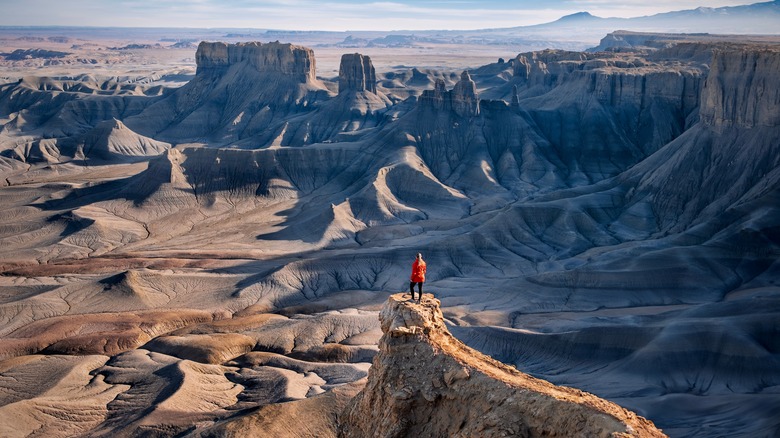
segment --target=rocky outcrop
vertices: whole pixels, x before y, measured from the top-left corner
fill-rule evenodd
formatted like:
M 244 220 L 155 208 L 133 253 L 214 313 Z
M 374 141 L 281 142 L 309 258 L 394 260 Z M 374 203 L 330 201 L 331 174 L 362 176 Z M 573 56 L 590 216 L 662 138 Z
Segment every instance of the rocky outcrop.
M 58 51 L 42 49 L 17 49 L 9 54 L 5 54 L 5 59 L 9 61 L 16 61 L 39 58 L 43 59 L 62 58 L 70 55 L 70 53 Z
M 529 376 L 465 346 L 448 332 L 437 300 L 426 294 L 420 304 L 415 304 L 401 293 L 390 297 L 380 312 L 380 323 L 384 334 L 379 343 L 380 351 L 374 360 L 365 389 L 354 398 L 341 417 L 340 437 L 470 436 L 585 437 L 661 437 L 666 436 L 649 421 L 617 405 L 576 389 L 557 386 Z
M 366 91 L 376 94 L 376 75 L 374 67 L 369 57 L 358 53 L 352 54 L 344 54 L 341 59 L 339 74 L 339 94 L 349 91 L 355 91 L 359 92 Z
M 259 72 L 279 73 L 289 77 L 293 77 L 302 82 L 315 80 L 315 60 L 313 51 L 309 48 L 290 44 L 282 44 L 277 41 L 269 43 L 253 42 L 230 44 L 222 42 L 200 42 L 196 54 L 197 71 L 198 75 L 224 71 L 232 65 L 245 62 L 251 65 Z
M 392 101 L 383 93 L 377 90 L 377 81 L 375 69 L 369 57 L 358 53 L 343 54 L 340 65 L 338 88 L 339 94 L 335 98 L 321 104 L 319 113 L 311 119 L 311 136 L 327 141 L 351 141 L 350 136 L 341 133 L 349 133 L 376 126 L 381 123 L 383 111 L 392 105 Z
M 745 47 L 741 49 L 723 50 L 714 53 L 710 72 L 702 91 L 700 116 L 703 122 L 715 126 L 735 126 L 749 128 L 760 126 L 774 127 L 780 125 L 780 89 L 777 85 L 777 73 L 780 69 L 780 52 L 776 49 L 758 49 Z
M 767 199 L 780 178 L 780 156 L 777 152 L 780 136 L 780 85 L 775 74 L 780 66 L 780 50 L 745 47 L 715 52 L 711 71 L 701 92 L 700 121 L 673 142 L 622 177 L 627 180 L 636 179 L 641 181 L 633 192 L 634 200 L 646 197 L 651 203 L 655 222 L 663 232 L 684 230 L 692 225 L 721 218 L 738 204 L 743 208 L 751 203 L 774 203 Z
M 240 147 L 256 148 L 274 143 L 285 145 L 292 143 L 307 144 L 322 141 L 312 131 L 310 121 L 288 122 L 287 118 L 312 111 L 316 102 L 329 99 L 330 93 L 316 77 L 313 51 L 309 48 L 288 44 L 255 42 L 234 44 L 205 42 L 200 44 L 197 53 L 198 71 L 193 80 L 151 105 L 139 115 L 125 120 L 127 125 L 138 132 L 160 139 L 171 139 L 177 142 L 209 140 L 213 144 L 235 144 Z M 242 140 L 249 144 L 236 144 Z
M 518 106 L 530 114 L 543 137 L 549 140 L 571 173 L 569 179 L 577 180 L 583 178 L 592 182 L 617 175 L 651 154 L 689 128 L 695 120 L 699 103 L 699 94 L 705 73 L 705 67 L 686 64 L 668 65 L 648 62 L 645 58 L 634 55 L 604 54 L 599 55 L 560 51 L 546 51 L 520 55 L 513 61 L 514 83 L 518 88 Z M 597 156 L 611 156 L 609 162 L 591 159 Z M 506 86 L 506 96 L 511 91 Z
M 511 100 L 510 104 L 513 109 L 518 109 L 519 107 L 519 102 L 518 89 L 516 85 L 512 88 Z
M 681 35 L 622 31 L 617 31 L 608 34 L 601 40 L 598 46 L 588 50 L 589 52 L 608 51 L 623 51 L 646 50 L 652 50 L 664 48 L 673 44 L 672 40 L 681 38 Z
M 662 97 L 673 100 L 685 113 L 689 113 L 698 103 L 698 90 L 702 70 L 698 68 L 677 66 L 667 67 L 650 63 L 642 57 L 605 54 L 594 54 L 556 50 L 540 51 L 520 54 L 512 62 L 516 85 L 524 87 L 519 90 L 521 96 L 529 97 L 544 93 L 557 86 L 575 84 L 578 88 L 585 87 L 589 94 L 593 93 L 600 102 L 614 106 L 623 103 L 640 106 L 649 104 L 648 98 Z
M 574 71 L 578 70 L 581 63 L 589 58 L 589 55 L 581 52 L 571 52 L 559 50 L 544 50 L 544 51 L 524 53 L 518 55 L 512 62 L 513 74 L 517 78 L 523 83 L 528 86 L 543 85 L 548 87 L 562 83 L 567 76 Z
M 479 112 L 479 103 L 476 86 L 475 82 L 471 78 L 467 71 L 462 71 L 461 78 L 455 85 L 452 91 L 452 107 L 455 112 L 462 116 L 476 116 Z
M 433 90 L 424 90 L 419 99 L 419 107 L 425 109 L 452 111 L 460 117 L 473 117 L 479 115 L 479 101 L 475 83 L 471 78 L 468 72 L 464 71 L 461 75 L 461 79 L 457 82 L 452 90 L 447 92 L 445 82 L 441 79 L 436 79 Z

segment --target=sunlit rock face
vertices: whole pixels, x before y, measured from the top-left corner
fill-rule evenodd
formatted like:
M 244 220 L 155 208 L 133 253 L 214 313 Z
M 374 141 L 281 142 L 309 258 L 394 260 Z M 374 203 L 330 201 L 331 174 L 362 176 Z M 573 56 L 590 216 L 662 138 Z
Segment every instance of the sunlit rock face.
M 607 401 L 575 389 L 558 387 L 520 372 L 467 347 L 451 335 L 447 329 L 437 300 L 429 295 L 423 296 L 419 304 L 411 301 L 409 295 L 395 294 L 388 299 L 379 314 L 383 335 L 365 387 L 349 404 L 340 419 L 339 436 L 355 438 L 369 437 L 446 436 L 474 436 L 491 437 L 514 436 L 541 436 L 666 437 L 651 422 Z

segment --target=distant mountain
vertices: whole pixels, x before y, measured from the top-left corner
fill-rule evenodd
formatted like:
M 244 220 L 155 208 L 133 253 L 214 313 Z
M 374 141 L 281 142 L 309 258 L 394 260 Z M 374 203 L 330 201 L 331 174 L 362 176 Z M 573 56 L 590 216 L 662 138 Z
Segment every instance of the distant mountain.
M 780 1 L 777 0 L 773 1 L 740 6 L 714 8 L 706 7 L 699 7 L 695 9 L 669 12 L 657 14 L 649 17 L 662 18 L 674 18 L 681 17 L 685 18 L 706 17 L 721 17 L 740 18 L 747 15 L 750 16 L 762 17 L 767 14 L 780 15 Z
M 544 27 L 562 25 L 569 25 L 576 24 L 578 25 L 588 23 L 603 23 L 609 21 L 625 21 L 629 19 L 617 18 L 607 18 L 599 17 L 583 11 L 564 16 L 555 21 L 534 26 L 528 26 L 531 27 Z
M 780 1 L 772 1 L 741 6 L 713 8 L 707 7 L 658 14 L 650 16 L 633 18 L 629 20 L 629 24 L 639 26 L 628 30 L 638 30 L 643 26 L 653 27 L 640 30 L 657 30 L 662 27 L 664 31 L 752 34 L 776 34 L 780 32 Z
M 631 18 L 599 17 L 584 11 L 564 16 L 554 21 L 537 25 L 511 28 L 517 30 L 539 29 L 571 25 L 592 24 L 608 25 L 623 24 L 628 28 L 650 25 L 663 27 L 673 23 L 680 22 L 689 27 L 706 26 L 716 22 L 727 20 L 731 21 L 731 27 L 740 27 L 743 31 L 737 33 L 766 33 L 775 34 L 780 32 L 780 0 L 758 3 L 749 5 L 717 8 L 701 7 L 695 9 L 675 11 Z M 748 23 L 741 20 L 759 20 L 765 27 L 757 29 L 748 26 Z M 705 31 L 723 33 L 721 28 L 709 28 Z M 698 20 L 693 22 L 689 20 Z
M 599 17 L 584 11 L 564 16 L 554 21 L 537 25 L 481 30 L 483 39 L 486 34 L 497 38 L 542 37 L 552 41 L 589 41 L 617 30 L 626 30 L 640 32 L 685 33 L 754 34 L 780 34 L 780 1 L 775 1 L 765 2 L 742 6 L 712 8 L 702 7 L 690 10 L 683 10 L 631 18 Z

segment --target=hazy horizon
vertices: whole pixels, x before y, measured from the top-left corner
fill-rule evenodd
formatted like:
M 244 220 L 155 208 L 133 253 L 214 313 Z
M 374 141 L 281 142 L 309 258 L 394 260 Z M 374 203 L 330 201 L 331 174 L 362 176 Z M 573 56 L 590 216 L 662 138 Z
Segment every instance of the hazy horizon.
M 27 2 L 6 5 L 0 21 L 0 26 L 28 27 L 49 26 L 98 27 L 225 28 L 240 28 L 311 31 L 353 31 L 456 30 L 513 27 L 547 23 L 569 14 L 587 12 L 600 17 L 629 18 L 700 7 L 718 7 L 754 4 L 759 1 L 721 0 L 707 2 L 691 0 L 661 0 L 649 5 L 643 1 L 589 0 L 567 0 L 546 2 L 542 8 L 537 1 L 524 0 L 513 2 L 504 0 L 474 1 L 445 0 L 360 2 L 352 0 L 333 0 L 322 2 L 307 0 L 250 2 L 245 0 L 232 0 L 225 2 L 210 0 L 187 1 L 177 0 L 150 1 L 144 0 L 118 0 L 107 2 L 75 0 L 65 8 L 53 0 L 32 0 Z M 54 11 L 48 14 L 40 14 L 42 10 Z

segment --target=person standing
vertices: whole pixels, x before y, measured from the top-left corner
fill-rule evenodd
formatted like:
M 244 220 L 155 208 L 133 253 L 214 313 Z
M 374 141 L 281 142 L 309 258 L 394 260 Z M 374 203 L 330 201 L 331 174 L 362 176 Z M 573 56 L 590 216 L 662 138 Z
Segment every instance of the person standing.
M 414 287 L 416 283 L 418 288 L 419 296 L 417 301 L 420 302 L 422 297 L 423 289 L 423 284 L 425 281 L 425 274 L 427 269 L 426 262 L 422 258 L 421 253 L 417 253 L 416 258 L 412 266 L 412 271 L 410 279 L 410 292 L 412 296 L 413 301 L 415 296 L 414 291 Z

